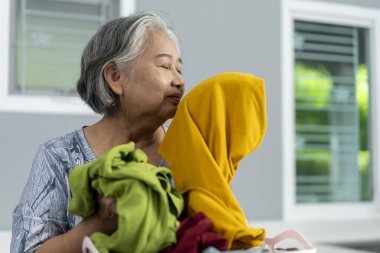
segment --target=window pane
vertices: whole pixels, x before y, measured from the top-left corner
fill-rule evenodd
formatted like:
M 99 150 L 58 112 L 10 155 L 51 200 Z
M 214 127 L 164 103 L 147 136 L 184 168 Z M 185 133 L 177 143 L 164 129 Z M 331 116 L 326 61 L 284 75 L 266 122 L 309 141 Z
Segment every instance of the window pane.
M 296 199 L 298 203 L 323 202 L 355 202 L 372 200 L 370 135 L 369 100 L 369 81 L 368 77 L 370 69 L 368 47 L 368 29 L 354 27 L 299 21 L 295 21 L 294 47 L 295 63 L 294 75 L 295 83 L 295 96 L 296 190 Z
M 103 23 L 112 18 L 116 17 L 118 12 L 119 1 L 113 0 L 18 0 L 16 7 L 16 20 L 17 24 L 13 48 L 16 61 L 13 66 L 16 68 L 13 84 L 10 88 L 11 93 L 46 94 L 57 94 L 74 95 L 76 82 L 79 76 L 80 68 L 80 61 L 82 50 L 90 38 Z

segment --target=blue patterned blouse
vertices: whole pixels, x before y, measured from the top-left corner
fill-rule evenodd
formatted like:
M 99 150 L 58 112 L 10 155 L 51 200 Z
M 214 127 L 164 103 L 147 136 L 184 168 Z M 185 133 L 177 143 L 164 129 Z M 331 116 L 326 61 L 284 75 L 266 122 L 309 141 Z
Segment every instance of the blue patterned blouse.
M 85 138 L 83 128 L 57 138 L 52 139 L 41 145 L 35 157 L 27 183 L 24 189 L 19 203 L 14 210 L 13 218 L 11 248 L 10 253 L 33 252 L 46 240 L 54 236 L 65 233 L 70 230 L 80 222 L 83 218 L 72 215 L 67 211 L 71 196 L 68 179 L 68 174 L 75 167 L 97 159 Z M 168 167 L 164 160 L 159 165 Z

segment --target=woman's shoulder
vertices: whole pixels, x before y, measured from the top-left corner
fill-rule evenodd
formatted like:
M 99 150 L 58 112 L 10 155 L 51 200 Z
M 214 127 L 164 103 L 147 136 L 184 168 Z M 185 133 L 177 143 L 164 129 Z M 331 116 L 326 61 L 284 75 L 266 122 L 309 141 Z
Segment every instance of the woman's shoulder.
M 78 143 L 80 143 L 82 138 L 84 138 L 83 134 L 79 133 L 83 130 L 79 129 L 78 129 L 57 137 L 52 138 L 48 140 L 42 144 L 44 147 L 51 149 L 60 148 L 71 148 L 77 144 Z
M 53 159 L 59 163 L 67 166 L 71 169 L 75 167 L 83 164 L 93 160 L 96 158 L 94 154 L 86 140 L 82 129 L 78 129 L 66 134 L 61 136 L 50 139 L 44 143 L 40 146 L 39 153 L 43 153 L 43 156 L 49 159 Z

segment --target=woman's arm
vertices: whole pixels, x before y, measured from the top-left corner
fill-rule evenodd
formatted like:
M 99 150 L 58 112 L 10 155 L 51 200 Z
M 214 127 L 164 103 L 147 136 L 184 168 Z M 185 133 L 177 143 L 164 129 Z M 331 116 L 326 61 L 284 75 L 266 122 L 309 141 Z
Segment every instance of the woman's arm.
M 74 227 L 73 221 L 69 220 L 67 216 L 67 210 L 70 192 L 67 177 L 68 166 L 65 157 L 61 157 L 54 153 L 46 147 L 42 145 L 37 153 L 33 163 L 30 175 L 27 183 L 24 189 L 19 203 L 15 209 L 13 215 L 11 253 L 35 252 L 39 248 L 44 251 L 45 245 L 52 253 L 57 251 L 50 248 L 53 247 L 63 250 L 69 245 L 77 247 L 77 252 L 80 252 L 80 246 L 83 236 L 88 235 L 95 231 L 108 233 L 111 229 L 109 228 L 116 225 L 116 221 L 112 222 L 108 219 L 113 217 L 107 210 L 112 206 L 107 200 L 107 198 L 100 198 L 98 210 L 97 214 L 90 217 L 78 224 L 78 228 Z M 67 252 L 74 252 L 70 250 Z
M 42 253 L 49 252 L 62 253 L 71 252 L 69 253 L 81 252 L 82 241 L 85 236 L 89 236 L 95 232 L 102 232 L 109 235 L 113 233 L 117 228 L 116 202 L 114 198 L 106 197 L 102 197 L 98 196 L 98 201 L 99 205 L 98 212 L 86 218 L 75 227 L 71 230 L 64 234 L 56 236 L 50 239 L 45 242 L 37 249 L 36 253 Z
M 12 237 L 11 244 L 11 253 L 15 253 L 34 252 L 40 244 L 53 236 L 67 232 L 73 225 L 68 219 L 66 213 L 69 190 L 66 181 L 64 168 L 62 163 L 59 163 L 57 156 L 49 150 L 45 145 L 41 145 L 34 159 L 31 169 L 28 181 L 23 191 L 19 202 L 13 213 Z

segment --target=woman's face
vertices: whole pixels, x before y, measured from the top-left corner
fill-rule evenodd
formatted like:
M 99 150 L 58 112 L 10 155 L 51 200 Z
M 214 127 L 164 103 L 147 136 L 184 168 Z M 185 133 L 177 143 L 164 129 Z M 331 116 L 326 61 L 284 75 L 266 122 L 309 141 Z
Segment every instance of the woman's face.
M 173 117 L 176 111 L 177 107 L 184 92 L 184 81 L 181 74 L 182 68 L 181 59 L 178 51 L 173 41 L 164 33 L 158 30 L 153 30 L 149 35 L 146 43 L 144 52 L 137 58 L 130 74 L 126 76 L 126 84 L 121 97 L 121 106 L 126 115 L 148 116 L 152 116 L 162 120 L 166 120 Z

